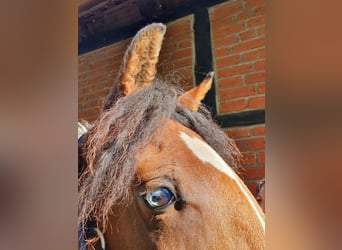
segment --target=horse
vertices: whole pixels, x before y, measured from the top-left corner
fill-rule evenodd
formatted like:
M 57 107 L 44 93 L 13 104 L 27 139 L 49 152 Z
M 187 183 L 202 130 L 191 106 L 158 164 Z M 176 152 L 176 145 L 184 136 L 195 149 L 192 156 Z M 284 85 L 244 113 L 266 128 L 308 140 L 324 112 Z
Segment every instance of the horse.
M 92 126 L 92 124 L 87 121 L 83 120 L 82 120 L 78 122 L 78 139 L 89 130 Z
M 112 250 L 117 249 L 265 249 L 265 216 L 253 196 L 236 172 L 239 167 L 241 155 L 235 143 L 215 122 L 207 108 L 201 102 L 211 87 L 214 73 L 210 71 L 200 84 L 186 92 L 158 77 L 156 70 L 159 55 L 166 29 L 165 24 L 153 23 L 141 29 L 133 38 L 125 53 L 119 72 L 111 90 L 104 102 L 100 116 L 85 134 L 80 147 L 85 167 L 79 178 L 79 191 L 78 224 L 83 238 L 87 247 Z M 94 234 L 85 238 L 88 222 L 92 222 Z
M 256 190 L 257 196 L 256 194 L 256 199 L 258 203 L 262 209 L 265 214 L 265 179 L 262 179 L 262 180 L 258 182 L 257 188 Z

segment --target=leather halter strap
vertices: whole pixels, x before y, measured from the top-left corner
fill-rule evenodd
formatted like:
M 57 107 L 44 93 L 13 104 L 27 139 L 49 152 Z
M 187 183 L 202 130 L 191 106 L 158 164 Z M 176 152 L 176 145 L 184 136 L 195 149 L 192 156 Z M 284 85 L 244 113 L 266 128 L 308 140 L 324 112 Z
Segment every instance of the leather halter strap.
M 88 250 L 88 248 L 86 244 L 86 239 L 94 236 L 94 234 L 97 234 L 99 238 L 99 242 L 95 245 L 95 249 L 98 250 L 106 250 L 106 248 L 105 239 L 103 234 L 97 227 L 93 227 L 91 226 L 86 228 L 84 236 L 82 228 L 83 227 L 79 226 L 78 231 L 78 244 L 79 250 Z

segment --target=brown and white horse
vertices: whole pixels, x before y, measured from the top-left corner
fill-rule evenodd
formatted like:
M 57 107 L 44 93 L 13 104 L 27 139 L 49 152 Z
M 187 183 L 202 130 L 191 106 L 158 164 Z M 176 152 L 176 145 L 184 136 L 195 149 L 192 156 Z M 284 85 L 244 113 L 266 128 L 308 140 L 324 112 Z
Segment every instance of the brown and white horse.
M 200 103 L 211 86 L 213 73 L 209 73 L 200 85 L 184 93 L 156 78 L 156 66 L 166 27 L 162 24 L 151 24 L 138 32 L 126 52 L 122 66 L 112 89 L 105 102 L 102 114 L 86 134 L 82 148 L 87 170 L 79 177 L 79 224 L 86 230 L 87 221 L 94 221 L 98 235 L 88 240 L 89 246 L 94 246 L 101 241 L 102 248 L 112 249 L 265 249 L 265 224 L 264 215 L 255 199 L 233 169 L 237 167 L 240 154 L 233 141 L 225 136 L 224 132 L 214 123 L 209 113 Z

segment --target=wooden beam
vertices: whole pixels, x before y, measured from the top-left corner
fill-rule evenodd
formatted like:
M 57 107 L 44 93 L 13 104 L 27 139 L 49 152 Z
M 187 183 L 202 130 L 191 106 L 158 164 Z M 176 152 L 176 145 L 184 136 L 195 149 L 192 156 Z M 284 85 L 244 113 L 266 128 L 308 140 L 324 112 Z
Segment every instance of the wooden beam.
M 215 119 L 221 127 L 228 127 L 245 126 L 252 125 L 261 124 L 265 123 L 265 109 L 260 109 L 256 110 L 244 111 L 243 112 L 228 114 L 224 114 L 216 116 Z
M 78 10 L 79 16 L 81 16 L 80 13 L 84 12 L 82 11 L 87 11 L 92 9 L 96 9 L 96 5 L 97 6 L 100 4 L 102 4 L 105 2 L 108 2 L 108 0 L 79 0 L 78 5 Z M 106 4 L 108 3 L 105 3 Z
M 180 1 L 180 3 L 175 0 L 165 0 L 165 3 L 170 4 L 167 6 L 176 6 L 178 7 L 168 8 L 158 17 L 144 17 L 131 19 L 124 17 L 126 24 L 123 26 L 117 26 L 115 24 L 106 23 L 106 25 L 101 25 L 101 28 L 97 28 L 97 24 L 95 19 L 95 24 L 91 22 L 91 17 L 88 21 L 86 18 L 79 18 L 79 22 L 83 25 L 94 26 L 93 30 L 99 30 L 100 32 L 93 35 L 86 33 L 82 34 L 83 39 L 79 43 L 79 55 L 102 47 L 133 36 L 140 28 L 152 22 L 161 22 L 166 23 L 188 15 L 193 14 L 200 8 L 207 8 L 223 2 L 227 2 L 227 0 L 194 0 Z M 127 0 L 126 2 L 137 3 L 137 1 Z M 107 9 L 106 12 L 111 10 Z M 96 14 L 102 14 L 100 12 Z

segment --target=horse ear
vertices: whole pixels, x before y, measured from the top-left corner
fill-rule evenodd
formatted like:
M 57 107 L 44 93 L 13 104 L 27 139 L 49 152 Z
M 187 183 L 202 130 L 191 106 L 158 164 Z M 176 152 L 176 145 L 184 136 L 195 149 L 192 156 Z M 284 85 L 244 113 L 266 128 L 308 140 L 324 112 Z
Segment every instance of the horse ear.
M 211 72 L 207 74 L 207 75 L 199 85 L 186 92 L 180 96 L 178 97 L 178 101 L 184 106 L 191 110 L 196 111 L 198 110 L 199 103 L 203 100 L 207 92 L 208 92 L 212 85 L 213 75 L 214 77 L 214 72 Z
M 155 78 L 156 70 L 156 66 L 164 35 L 166 31 L 166 25 L 159 23 L 154 23 L 145 27 L 138 32 L 133 39 L 125 54 L 123 63 L 119 73 L 120 89 L 124 95 L 128 95 L 137 89 L 142 87 L 149 86 Z

